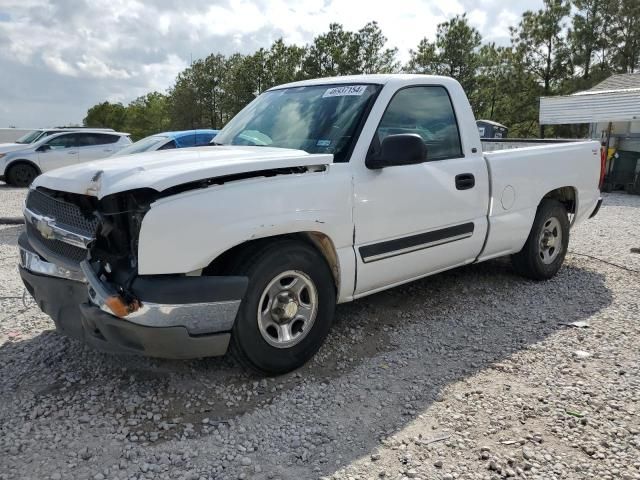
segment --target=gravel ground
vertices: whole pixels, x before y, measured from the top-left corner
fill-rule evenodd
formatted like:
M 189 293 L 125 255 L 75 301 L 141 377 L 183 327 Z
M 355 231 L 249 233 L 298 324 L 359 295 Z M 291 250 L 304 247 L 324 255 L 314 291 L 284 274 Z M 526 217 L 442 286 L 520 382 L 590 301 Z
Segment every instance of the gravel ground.
M 26 197 L 28 189 L 24 188 L 18 188 L 12 187 L 0 181 L 0 218 L 13 217 L 18 217 L 22 215 L 22 205 Z
M 295 373 L 274 379 L 251 377 L 228 358 L 181 362 L 103 355 L 50 331 L 52 324 L 31 302 L 24 304 L 15 269 L 16 239 L 21 227 L 0 226 L 0 269 L 2 304 L 0 339 L 0 479 L 243 479 L 407 479 L 578 479 L 640 479 L 640 289 L 639 274 L 619 267 L 640 270 L 640 255 L 629 250 L 640 245 L 640 197 L 609 194 L 598 217 L 574 230 L 570 250 L 621 265 L 616 266 L 572 253 L 557 278 L 537 284 L 514 276 L 507 261 L 498 260 L 453 271 L 338 307 L 336 323 L 328 342 L 311 363 Z

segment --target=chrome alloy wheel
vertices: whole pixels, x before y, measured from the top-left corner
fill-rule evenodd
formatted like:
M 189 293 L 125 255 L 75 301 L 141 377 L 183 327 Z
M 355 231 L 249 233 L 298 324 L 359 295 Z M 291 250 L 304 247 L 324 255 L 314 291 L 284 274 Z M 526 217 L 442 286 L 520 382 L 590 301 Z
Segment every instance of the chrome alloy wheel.
M 562 231 L 559 219 L 552 217 L 545 222 L 541 233 L 539 237 L 539 256 L 544 264 L 552 264 L 562 250 Z
M 263 292 L 258 305 L 257 319 L 260 333 L 265 341 L 270 345 L 277 348 L 289 348 L 297 344 L 305 338 L 312 328 L 317 315 L 318 305 L 318 296 L 316 287 L 310 277 L 303 272 L 290 270 L 282 273 L 275 277 L 266 287 Z

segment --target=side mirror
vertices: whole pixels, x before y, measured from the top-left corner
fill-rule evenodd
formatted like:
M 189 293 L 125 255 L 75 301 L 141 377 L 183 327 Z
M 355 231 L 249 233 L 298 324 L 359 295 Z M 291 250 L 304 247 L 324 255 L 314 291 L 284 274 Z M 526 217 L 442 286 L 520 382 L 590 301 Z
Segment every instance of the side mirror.
M 51 148 L 48 144 L 44 144 L 40 146 L 35 150 L 38 152 L 45 152 L 51 150 Z
M 427 158 L 427 150 L 423 140 L 418 134 L 399 134 L 397 135 L 389 135 L 383 139 L 379 152 L 370 152 L 366 158 L 365 165 L 370 169 L 379 169 L 392 166 L 397 166 L 417 164 L 425 162 Z

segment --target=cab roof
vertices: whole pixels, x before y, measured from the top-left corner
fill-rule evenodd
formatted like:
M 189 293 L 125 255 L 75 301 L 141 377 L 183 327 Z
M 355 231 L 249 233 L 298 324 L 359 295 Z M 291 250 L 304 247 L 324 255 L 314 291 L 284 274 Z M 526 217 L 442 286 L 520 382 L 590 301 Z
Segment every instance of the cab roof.
M 273 87 L 271 90 L 276 90 L 285 88 L 322 85 L 343 84 L 367 84 L 384 85 L 392 81 L 406 81 L 408 82 L 420 79 L 431 80 L 439 80 L 452 81 L 450 77 L 416 74 L 365 74 L 361 75 L 354 75 L 331 77 L 313 79 L 293 82 Z

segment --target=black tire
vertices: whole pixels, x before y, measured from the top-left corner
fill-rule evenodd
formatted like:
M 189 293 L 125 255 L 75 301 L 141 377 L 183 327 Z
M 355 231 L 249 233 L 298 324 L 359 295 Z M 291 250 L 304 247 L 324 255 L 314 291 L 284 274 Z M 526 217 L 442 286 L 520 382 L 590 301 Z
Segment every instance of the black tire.
M 333 320 L 336 302 L 336 291 L 332 274 L 324 258 L 311 246 L 303 242 L 291 240 L 281 240 L 249 252 L 233 270 L 235 274 L 247 276 L 249 280 L 247 292 L 240 306 L 232 332 L 231 351 L 243 366 L 261 374 L 272 375 L 284 374 L 298 368 L 307 362 L 318 350 L 324 342 L 330 330 Z M 268 343 L 260 329 L 258 307 L 262 300 L 268 286 L 280 275 L 289 271 L 301 272 L 312 282 L 316 292 L 317 306 L 316 314 L 310 328 L 294 346 L 278 348 Z
M 7 180 L 10 185 L 17 187 L 28 187 L 39 174 L 38 170 L 34 166 L 27 163 L 18 163 L 11 166 L 7 174 Z
M 512 264 L 517 273 L 525 277 L 535 280 L 547 280 L 556 275 L 563 263 L 568 247 L 570 226 L 567 211 L 564 205 L 557 200 L 545 199 L 539 204 L 530 234 L 522 250 L 516 254 L 512 255 Z M 551 240 L 557 250 L 548 248 L 543 253 L 545 235 L 550 238 L 554 231 L 562 236 Z M 557 224 L 552 220 L 557 218 Z

